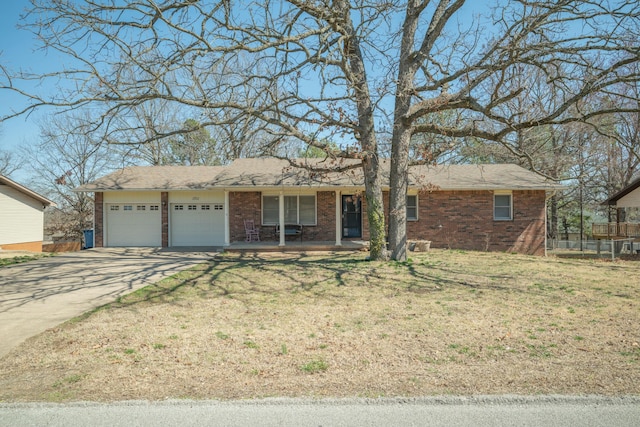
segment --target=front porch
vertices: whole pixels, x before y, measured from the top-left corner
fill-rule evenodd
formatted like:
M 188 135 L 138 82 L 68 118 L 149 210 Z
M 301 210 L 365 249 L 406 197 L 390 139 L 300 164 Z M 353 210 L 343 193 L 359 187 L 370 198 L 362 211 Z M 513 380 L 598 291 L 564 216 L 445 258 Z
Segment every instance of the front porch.
M 615 239 L 621 239 L 640 238 L 640 223 L 614 223 L 592 223 L 592 236 L 596 239 L 604 239 L 608 240 Z
M 342 240 L 341 245 L 336 245 L 336 241 L 287 241 L 285 246 L 280 246 L 280 242 L 276 241 L 240 242 L 231 242 L 229 246 L 225 247 L 223 251 L 230 252 L 313 252 L 344 251 L 364 251 L 368 250 L 369 242 L 360 240 Z

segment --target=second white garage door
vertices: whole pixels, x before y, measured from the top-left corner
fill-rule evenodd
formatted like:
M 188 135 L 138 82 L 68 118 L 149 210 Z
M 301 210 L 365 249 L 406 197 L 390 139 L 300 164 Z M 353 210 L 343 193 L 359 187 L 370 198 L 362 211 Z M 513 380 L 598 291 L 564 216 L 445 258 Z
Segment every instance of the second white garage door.
M 221 203 L 175 203 L 171 205 L 170 220 L 171 246 L 220 246 L 224 244 L 224 205 Z

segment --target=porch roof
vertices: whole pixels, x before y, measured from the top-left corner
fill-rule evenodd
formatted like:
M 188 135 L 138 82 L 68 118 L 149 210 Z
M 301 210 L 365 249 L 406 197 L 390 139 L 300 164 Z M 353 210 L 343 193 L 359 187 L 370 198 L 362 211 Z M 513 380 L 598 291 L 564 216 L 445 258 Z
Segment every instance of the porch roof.
M 195 190 L 218 189 L 243 190 L 273 188 L 364 188 L 363 173 L 358 160 L 295 159 L 291 161 L 273 158 L 252 158 L 250 159 L 238 159 L 226 166 L 139 166 L 126 168 L 115 172 L 86 185 L 76 188 L 75 191 L 92 191 Z M 467 165 L 411 166 L 409 175 L 410 187 L 414 189 L 439 190 L 550 190 L 563 187 L 519 166 L 510 164 L 486 164 L 482 165 Z M 385 160 L 381 165 L 386 188 L 389 181 L 389 162 Z

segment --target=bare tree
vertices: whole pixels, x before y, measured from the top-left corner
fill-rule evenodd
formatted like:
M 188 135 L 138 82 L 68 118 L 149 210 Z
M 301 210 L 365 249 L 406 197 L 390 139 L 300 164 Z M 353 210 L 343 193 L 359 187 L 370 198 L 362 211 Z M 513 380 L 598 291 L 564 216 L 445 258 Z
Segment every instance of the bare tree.
M 500 143 L 518 157 L 528 155 L 518 147 L 519 136 L 538 126 L 560 126 L 610 113 L 637 111 L 637 107 L 618 103 L 597 111 L 580 109 L 582 99 L 603 92 L 613 100 L 622 98 L 619 83 L 637 84 L 638 42 L 640 5 L 636 0 L 588 1 L 541 1 L 519 0 L 501 2 L 490 12 L 470 18 L 468 8 L 481 9 L 477 2 L 465 6 L 465 0 L 279 0 L 259 2 L 170 1 L 134 0 L 123 3 L 108 1 L 31 0 L 34 8 L 24 22 L 49 47 L 71 58 L 66 69 L 52 75 L 28 76 L 3 71 L 3 88 L 25 94 L 30 102 L 12 115 L 24 114 L 44 104 L 72 108 L 99 103 L 102 107 L 101 127 L 115 124 L 108 119 L 124 114 L 134 106 L 158 100 L 179 104 L 187 116 L 207 127 L 249 122 L 264 137 L 261 152 L 277 154 L 279 144 L 295 139 L 325 152 L 328 157 L 357 159 L 364 172 L 373 259 L 386 257 L 379 137 L 391 135 L 391 167 L 389 243 L 393 259 L 406 259 L 406 195 L 413 142 L 420 133 L 429 141 L 474 139 Z M 552 108 L 529 114 L 504 107 L 517 97 L 527 100 L 533 89 L 519 77 L 534 72 L 544 76 L 544 92 Z M 74 83 L 73 89 L 48 99 L 20 89 L 20 79 L 63 78 Z M 433 120 L 445 113 L 456 120 Z M 338 161 L 338 168 L 354 167 Z
M 60 116 L 40 123 L 40 142 L 32 146 L 26 146 L 22 151 L 22 156 L 28 160 L 33 178 L 30 185 L 57 203 L 56 213 L 50 217 L 55 219 L 47 223 L 45 228 L 48 233 L 70 239 L 80 238 L 83 229 L 91 228 L 93 223 L 93 199 L 88 193 L 76 193 L 72 191 L 76 187 L 90 182 L 105 174 L 110 172 L 120 164 L 112 147 L 99 140 L 95 141 L 91 136 L 92 120 L 86 115 L 75 114 L 67 116 Z
M 12 151 L 0 150 L 0 175 L 4 176 L 9 177 L 23 166 L 24 162 L 15 155 Z

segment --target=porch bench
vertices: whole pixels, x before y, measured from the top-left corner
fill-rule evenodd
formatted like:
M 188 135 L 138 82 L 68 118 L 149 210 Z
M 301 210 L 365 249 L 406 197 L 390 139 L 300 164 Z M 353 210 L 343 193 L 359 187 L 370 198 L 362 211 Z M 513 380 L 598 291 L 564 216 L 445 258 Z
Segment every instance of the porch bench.
M 284 229 L 285 238 L 288 236 L 300 237 L 300 241 L 302 241 L 303 230 L 303 226 L 300 224 L 285 224 Z M 279 224 L 275 226 L 275 234 L 276 238 L 280 238 L 280 226 Z

